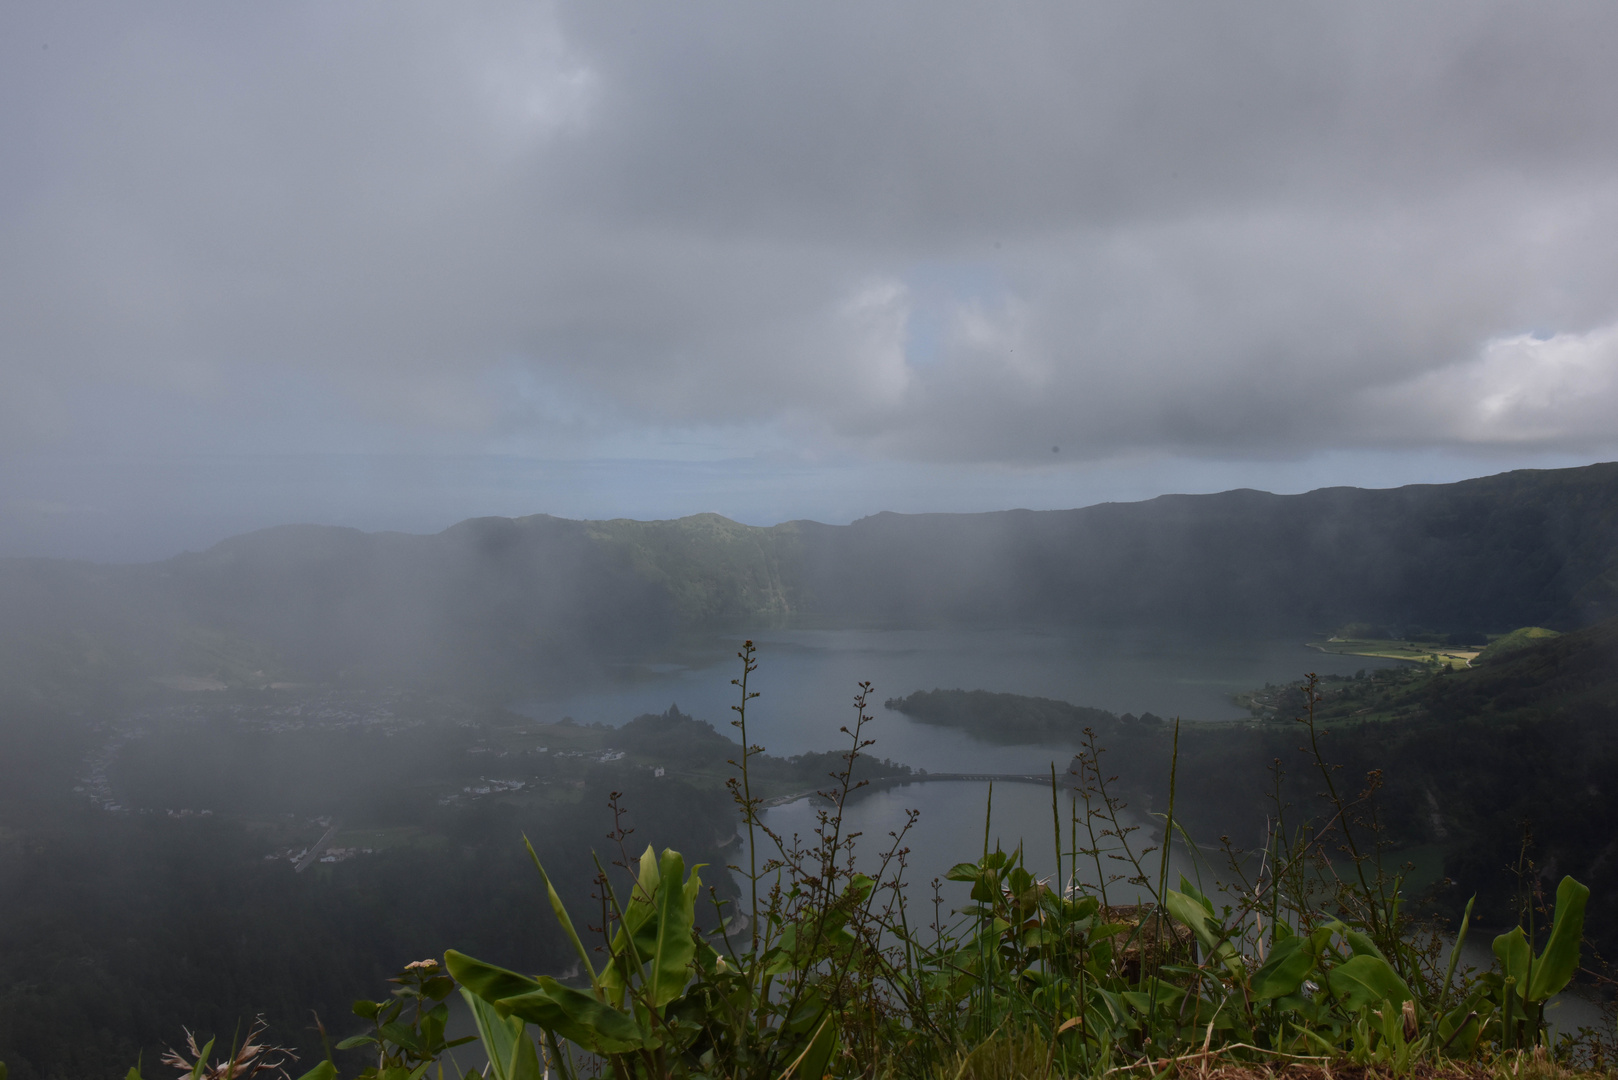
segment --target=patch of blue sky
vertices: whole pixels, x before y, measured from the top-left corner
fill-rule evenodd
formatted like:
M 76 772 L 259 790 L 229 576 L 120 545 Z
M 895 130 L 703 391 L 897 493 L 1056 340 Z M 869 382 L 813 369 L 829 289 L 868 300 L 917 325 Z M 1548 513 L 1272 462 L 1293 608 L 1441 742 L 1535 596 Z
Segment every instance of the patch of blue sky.
M 948 352 L 951 334 L 962 310 L 973 304 L 987 308 L 998 307 L 1012 294 L 1010 284 L 1001 270 L 993 264 L 977 262 L 924 262 L 912 266 L 903 276 L 910 300 L 910 309 L 906 324 L 905 357 L 909 364 L 920 367 L 938 364 Z

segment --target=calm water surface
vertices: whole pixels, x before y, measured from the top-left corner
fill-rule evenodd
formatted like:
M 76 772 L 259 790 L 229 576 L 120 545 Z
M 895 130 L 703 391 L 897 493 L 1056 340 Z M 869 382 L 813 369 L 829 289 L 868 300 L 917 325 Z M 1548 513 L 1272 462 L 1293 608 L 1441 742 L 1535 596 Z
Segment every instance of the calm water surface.
M 1394 661 L 1320 653 L 1298 639 L 1014 631 L 778 630 L 755 634 L 759 667 L 748 687 L 762 695 L 748 706 L 750 737 L 778 756 L 845 747 L 837 728 L 852 721 L 851 701 L 860 681 L 872 682 L 874 753 L 931 772 L 1023 773 L 1066 768 L 1073 745 L 992 745 L 950 729 L 919 724 L 880 705 L 883 699 L 931 689 L 978 689 L 1048 697 L 1097 708 L 1207 722 L 1245 718 L 1231 695 L 1265 684 L 1291 682 L 1312 671 L 1324 676 L 1394 666 Z M 912 910 L 930 923 L 931 883 L 957 862 L 974 860 L 984 850 L 988 783 L 932 780 L 873 791 L 851 802 L 844 828 L 858 833 L 857 866 L 871 873 L 910 809 L 921 812 L 906 840 Z M 740 639 L 715 639 L 698 662 L 631 667 L 584 692 L 524 702 L 516 710 L 543 721 L 572 718 L 612 726 L 674 704 L 732 737 Z M 1009 849 L 1023 843 L 1029 868 L 1042 878 L 1055 874 L 1057 845 L 1049 787 L 1003 782 L 995 784 L 987 843 Z M 777 833 L 811 839 L 819 804 L 807 799 L 765 810 L 765 820 Z M 1547 1014 L 1554 1027 L 1566 1029 L 1598 1021 L 1594 1004 L 1564 993 Z M 1064 790 L 1057 800 L 1065 853 L 1071 846 L 1072 804 Z M 1142 847 L 1157 841 L 1154 819 L 1130 815 Z M 1482 938 L 1468 941 L 1467 961 L 1486 968 L 1492 959 Z M 944 912 L 965 903 L 965 885 L 944 884 Z M 1196 878 L 1194 863 L 1177 849 L 1171 861 L 1171 883 L 1183 872 Z M 1114 883 L 1112 901 L 1132 901 L 1134 891 Z M 1097 873 L 1081 863 L 1079 878 L 1092 887 Z M 730 853 L 745 863 L 745 846 Z
M 905 877 L 913 903 L 930 902 L 932 880 L 941 878 L 958 862 L 976 862 L 986 847 L 1011 851 L 1021 844 L 1024 849 L 1024 865 L 1040 879 L 1055 879 L 1057 868 L 1057 822 L 1061 824 L 1062 881 L 1071 880 L 1075 808 L 1066 790 L 1059 791 L 1054 816 L 1050 788 L 1031 784 L 995 783 L 990 813 L 988 783 L 963 781 L 936 781 L 885 788 L 852 801 L 844 817 L 844 835 L 860 833 L 856 843 L 856 869 L 877 876 L 883 854 L 895 846 L 894 832 L 903 827 L 908 809 L 920 811 L 915 824 L 901 841 L 908 850 Z M 806 844 L 813 842 L 817 811 L 826 805 L 807 799 L 764 811 L 765 824 L 784 838 L 798 837 Z M 1143 818 L 1126 812 L 1123 823 L 1144 826 L 1130 838 L 1138 852 L 1155 843 L 1156 830 Z M 961 907 L 967 900 L 968 885 L 944 882 L 941 887 L 946 907 Z M 1108 888 L 1109 903 L 1133 903 L 1139 890 L 1114 881 Z M 1190 862 L 1171 852 L 1170 884 L 1177 882 L 1179 872 L 1196 873 Z M 1093 888 L 1098 878 L 1094 865 L 1080 858 L 1078 880 Z M 1155 884 L 1161 856 L 1154 852 L 1145 861 Z M 1108 868 L 1109 875 L 1119 873 L 1116 866 Z
M 762 632 L 756 639 L 759 666 L 749 684 L 762 695 L 749 705 L 750 738 L 780 756 L 842 747 L 838 728 L 852 720 L 851 702 L 861 680 L 873 683 L 875 753 L 929 772 L 1025 771 L 1070 758 L 1072 746 L 1005 746 L 986 744 L 956 731 L 916 723 L 880 705 L 884 699 L 929 689 L 976 689 L 1048 697 L 1106 710 L 1213 721 L 1241 718 L 1246 714 L 1230 702 L 1233 694 L 1271 682 L 1289 682 L 1308 672 L 1347 674 L 1395 662 L 1320 653 L 1295 640 L 989 631 L 795 630 Z M 714 641 L 710 660 L 685 665 L 648 665 L 623 671 L 620 678 L 565 697 L 524 702 L 519 711 L 545 722 L 570 717 L 616 726 L 640 714 L 663 711 L 673 704 L 731 736 L 737 692 L 730 682 L 741 672 L 734 655 L 740 641 Z
M 759 668 L 750 679 L 749 736 L 778 756 L 847 746 L 838 728 L 853 721 L 851 702 L 860 680 L 872 682 L 872 753 L 930 772 L 1016 773 L 1065 771 L 1075 749 L 1071 744 L 1000 745 L 982 742 L 956 730 L 920 724 L 881 706 L 883 699 L 936 688 L 980 689 L 1054 698 L 1094 708 L 1218 722 L 1245 717 L 1230 696 L 1269 682 L 1289 682 L 1308 672 L 1350 674 L 1395 662 L 1320 653 L 1297 639 L 1256 639 L 1004 631 L 791 630 L 763 632 L 754 637 Z M 643 665 L 582 693 L 523 703 L 518 710 L 544 722 L 570 716 L 580 723 L 620 724 L 638 715 L 677 706 L 734 738 L 738 641 L 715 640 L 708 659 L 688 664 Z M 907 843 L 912 850 L 907 881 L 922 887 L 960 861 L 973 861 L 983 850 L 987 783 L 931 780 L 868 793 L 850 805 L 848 828 L 861 832 L 860 865 L 868 867 L 911 808 L 921 812 Z M 995 785 L 990 840 L 1009 849 L 1024 842 L 1030 868 L 1043 877 L 1056 871 L 1050 788 L 1003 782 Z M 812 833 L 816 803 L 805 800 L 766 811 L 771 828 L 786 835 Z M 965 897 L 950 885 L 946 900 L 958 907 Z M 1064 792 L 1058 812 L 1066 827 L 1070 815 Z M 1144 827 L 1137 837 L 1156 833 L 1149 818 Z M 1174 862 L 1173 879 L 1190 865 Z

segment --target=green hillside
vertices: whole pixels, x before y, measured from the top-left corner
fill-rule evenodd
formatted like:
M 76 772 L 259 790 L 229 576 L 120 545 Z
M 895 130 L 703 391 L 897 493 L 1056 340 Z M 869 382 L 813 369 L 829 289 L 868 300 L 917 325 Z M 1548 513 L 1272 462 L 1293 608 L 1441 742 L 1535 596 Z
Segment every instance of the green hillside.
M 1508 654 L 1528 647 L 1537 642 L 1558 636 L 1559 632 L 1541 627 L 1523 627 L 1494 639 L 1474 658 L 1474 663 L 1486 663 Z
M 1469 669 L 1394 667 L 1359 677 L 1321 680 L 1314 712 L 1326 756 L 1339 766 L 1340 783 L 1357 792 L 1374 770 L 1384 837 L 1398 849 L 1439 852 L 1447 875 L 1479 894 L 1477 916 L 1487 925 L 1510 920 L 1517 883 L 1506 869 L 1516 863 L 1527 829 L 1533 856 L 1546 873 L 1572 873 L 1596 892 L 1589 933 L 1608 956 L 1618 951 L 1618 850 L 1609 826 L 1618 817 L 1618 619 L 1567 633 L 1526 638 L 1525 644 Z M 1281 768 L 1283 802 L 1306 814 L 1317 801 L 1323 778 L 1308 763 L 1295 717 L 1307 712 L 1306 685 L 1298 684 L 1248 696 L 1264 719 L 1248 724 L 1206 723 L 1185 725 L 1180 735 L 1179 814 L 1204 841 L 1243 832 L 1274 811 L 1275 765 Z M 1160 811 L 1166 803 L 1170 737 L 1164 725 L 1107 723 L 1106 715 L 1043 699 L 1000 694 L 937 691 L 904 699 L 928 710 L 930 722 L 952 724 L 985 738 L 1015 741 L 1033 731 L 1041 742 L 1067 742 L 1078 750 L 1085 726 L 1100 730 L 1111 764 L 1134 799 Z M 1464 903 L 1466 895 L 1451 896 L 1444 903 Z
M 1389 635 L 1457 637 L 1470 641 L 1529 625 L 1567 630 L 1618 614 L 1618 464 L 1387 490 L 1329 489 L 1291 497 L 1244 490 L 1063 511 L 951 515 L 877 515 L 841 527 L 801 521 L 760 529 L 709 514 L 658 522 L 580 522 L 547 517 L 472 519 L 430 537 L 291 525 L 232 538 L 206 551 L 143 566 L 98 566 L 42 560 L 0 560 L 0 681 L 42 701 L 106 690 L 126 694 L 150 677 L 210 679 L 241 687 L 284 681 L 333 681 L 510 690 L 564 682 L 590 667 L 656 656 L 690 634 L 784 625 L 1143 627 L 1211 633 L 1315 634 L 1322 627 L 1370 623 Z

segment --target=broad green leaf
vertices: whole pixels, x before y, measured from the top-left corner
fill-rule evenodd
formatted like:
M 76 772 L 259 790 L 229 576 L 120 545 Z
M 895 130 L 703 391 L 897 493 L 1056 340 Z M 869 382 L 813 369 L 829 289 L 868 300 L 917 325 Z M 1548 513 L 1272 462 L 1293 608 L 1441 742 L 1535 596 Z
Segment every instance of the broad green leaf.
M 330 1060 L 324 1060 L 315 1065 L 312 1069 L 301 1075 L 297 1080 L 336 1080 L 337 1074 L 336 1068 Z
M 455 950 L 445 952 L 445 963 L 452 976 L 466 989 L 491 1004 L 496 1004 L 501 1000 L 537 991 L 540 985 L 533 979 L 462 954 Z
M 1492 949 L 1500 964 L 1503 978 L 1514 979 L 1519 993 L 1527 994 L 1527 979 L 1532 958 L 1532 950 L 1520 925 L 1495 938 L 1492 944 Z
M 1167 890 L 1164 903 L 1171 916 L 1191 930 L 1206 951 L 1213 952 L 1221 942 L 1220 931 L 1211 914 L 1193 896 L 1174 890 Z
M 1413 995 L 1404 981 L 1384 959 L 1367 955 L 1355 955 L 1345 962 L 1330 969 L 1326 974 L 1327 984 L 1333 996 L 1340 1001 L 1348 1012 L 1356 1012 L 1369 1005 L 1379 1004 L 1396 1007 L 1406 1000 L 1413 1000 Z
M 1180 879 L 1180 892 L 1198 902 L 1210 917 L 1214 916 L 1215 910 L 1212 901 L 1199 891 L 1183 873 Z
M 1279 998 L 1296 992 L 1317 964 L 1317 954 L 1309 937 L 1282 937 L 1275 942 L 1265 963 L 1253 974 L 1250 986 L 1253 997 L 1260 1000 Z
M 1212 913 L 1210 902 L 1193 888 L 1190 894 L 1166 889 L 1164 904 L 1173 918 L 1191 929 L 1208 957 L 1219 961 L 1234 980 L 1240 981 L 1246 978 L 1246 968 L 1241 958 L 1229 941 L 1223 928 Z M 1181 886 L 1190 887 L 1189 883 L 1182 875 Z
M 650 1039 L 632 1017 L 603 1003 L 591 995 L 563 985 L 549 977 L 539 977 L 540 992 L 495 1002 L 496 1008 L 535 1023 L 598 1053 L 618 1053 L 645 1047 Z
M 661 878 L 659 860 L 652 846 L 649 844 L 637 862 L 637 879 L 628 904 L 624 911 L 625 923 L 632 928 L 637 928 L 654 914 Z
M 608 1006 L 591 995 L 564 986 L 549 977 L 532 979 L 450 950 L 445 953 L 446 967 L 467 989 L 489 1003 L 501 1014 L 520 1018 L 598 1053 L 614 1053 L 639 1048 L 645 1043 L 643 1032 L 631 1017 Z
M 946 880 L 965 882 L 972 882 L 977 880 L 981 872 L 978 865 L 965 862 L 954 865 L 945 875 Z
M 336 1044 L 336 1049 L 343 1050 L 351 1049 L 363 1045 L 375 1043 L 376 1039 L 371 1035 L 365 1034 L 350 1037 L 342 1040 Z
M 1590 892 L 1588 888 L 1569 876 L 1563 878 L 1558 888 L 1553 926 L 1544 950 L 1535 963 L 1528 998 L 1534 1001 L 1546 1000 L 1562 990 L 1578 970 L 1585 911 Z
M 666 848 L 660 860 L 660 874 L 657 935 L 650 977 L 653 1008 L 660 1008 L 680 995 L 689 981 L 691 968 L 695 955 L 694 908 L 684 883 L 685 874 L 682 855 Z

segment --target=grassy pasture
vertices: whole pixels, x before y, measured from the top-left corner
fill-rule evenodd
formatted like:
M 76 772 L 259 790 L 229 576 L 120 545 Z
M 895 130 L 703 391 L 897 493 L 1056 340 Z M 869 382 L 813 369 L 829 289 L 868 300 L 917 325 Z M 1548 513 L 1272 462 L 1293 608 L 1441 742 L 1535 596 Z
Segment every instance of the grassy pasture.
M 1482 650 L 1442 646 L 1435 643 L 1394 639 L 1352 638 L 1333 637 L 1321 642 L 1310 642 L 1309 647 L 1330 653 L 1391 659 L 1429 666 L 1443 666 L 1458 669 L 1468 667 Z

